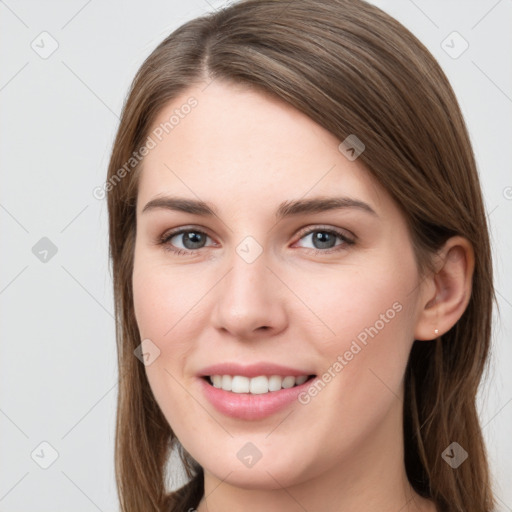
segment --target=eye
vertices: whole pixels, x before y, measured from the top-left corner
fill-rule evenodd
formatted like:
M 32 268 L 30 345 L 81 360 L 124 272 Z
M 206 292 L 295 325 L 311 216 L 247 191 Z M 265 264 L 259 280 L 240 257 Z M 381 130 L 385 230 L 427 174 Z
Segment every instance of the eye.
M 182 228 L 172 232 L 165 233 L 161 238 L 159 242 L 160 244 L 164 245 L 165 249 L 173 252 L 179 255 L 187 255 L 194 254 L 196 250 L 205 247 L 206 241 L 210 238 L 205 232 L 198 229 L 190 228 L 186 229 Z
M 182 228 L 169 232 L 164 233 L 158 241 L 159 244 L 164 246 L 165 250 L 170 251 L 177 255 L 195 255 L 199 249 L 206 247 L 207 240 L 211 238 L 202 230 L 190 227 L 188 228 Z M 315 228 L 303 231 L 300 236 L 300 240 L 305 240 L 309 239 L 313 247 L 304 247 L 318 253 L 330 253 L 345 249 L 349 246 L 356 242 L 344 232 L 333 228 L 315 227 Z
M 329 253 L 334 251 L 346 249 L 348 246 L 352 245 L 356 242 L 342 231 L 331 228 L 317 227 L 302 233 L 300 240 L 309 240 L 312 245 L 311 249 L 315 251 L 315 253 Z M 336 243 L 339 239 L 340 243 Z

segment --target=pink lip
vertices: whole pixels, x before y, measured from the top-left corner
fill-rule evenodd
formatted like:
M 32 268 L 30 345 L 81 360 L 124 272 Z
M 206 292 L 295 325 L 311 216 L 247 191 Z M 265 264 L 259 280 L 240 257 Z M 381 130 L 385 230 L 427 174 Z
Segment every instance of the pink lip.
M 265 362 L 248 365 L 242 365 L 232 362 L 234 363 L 222 363 L 209 366 L 201 370 L 198 374 L 200 377 L 216 375 L 236 375 L 245 376 L 250 378 L 264 375 L 269 376 L 273 375 L 288 376 L 293 376 L 297 377 L 303 375 L 310 375 L 315 373 L 311 371 L 292 368 Z
M 235 418 L 246 420 L 256 420 L 265 418 L 281 410 L 297 401 L 298 395 L 306 389 L 315 379 L 310 379 L 303 384 L 295 387 L 267 393 L 255 395 L 248 393 L 235 393 L 216 388 L 207 382 L 203 377 L 214 375 L 240 375 L 248 377 L 254 377 L 262 375 L 271 375 L 292 376 L 311 375 L 312 372 L 305 371 L 277 365 L 270 363 L 263 363 L 245 366 L 234 363 L 224 363 L 205 368 L 199 374 L 199 383 L 206 398 L 220 413 Z

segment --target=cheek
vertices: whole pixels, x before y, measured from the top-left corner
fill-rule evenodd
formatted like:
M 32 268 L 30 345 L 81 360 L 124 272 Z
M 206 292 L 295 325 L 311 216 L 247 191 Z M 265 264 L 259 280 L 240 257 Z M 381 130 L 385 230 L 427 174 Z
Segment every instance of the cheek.
M 176 435 L 186 437 L 191 434 L 190 430 L 195 423 L 194 416 L 198 413 L 187 403 L 188 395 L 184 391 L 183 367 L 192 348 L 190 342 L 194 337 L 194 322 L 189 321 L 194 312 L 189 310 L 195 302 L 189 296 L 194 294 L 192 290 L 186 297 L 181 294 L 183 284 L 178 276 L 175 276 L 162 266 L 156 266 L 145 263 L 135 266 L 133 276 L 133 293 L 135 314 L 141 340 L 149 340 L 157 347 L 158 355 L 145 369 L 149 384 L 156 401 L 159 405 L 168 423 L 173 429 Z M 179 428 L 183 425 L 188 426 L 184 429 Z
M 318 393 L 312 387 L 301 398 L 301 403 L 311 417 L 317 418 L 315 438 L 321 447 L 315 445 L 315 449 L 319 450 L 328 458 L 334 453 L 340 457 L 349 446 L 360 446 L 361 442 L 379 428 L 389 411 L 399 407 L 404 373 L 413 339 L 412 333 L 413 315 L 410 292 L 413 273 L 408 276 L 405 267 L 401 276 L 388 272 L 348 272 L 330 280 L 322 295 L 315 295 L 320 298 L 312 306 L 323 312 L 322 319 L 336 333 L 326 340 L 316 342 L 316 350 L 324 372 L 319 375 Z M 331 441 L 326 444 L 322 440 L 327 438 Z M 334 431 L 332 425 L 338 426 Z
M 206 301 L 202 300 L 211 286 L 198 272 L 180 271 L 165 264 L 152 262 L 150 257 L 135 262 L 133 276 L 133 295 L 135 316 L 141 339 L 149 339 L 158 349 L 159 355 L 151 365 L 146 366 L 146 374 L 158 402 L 163 405 L 169 404 L 171 410 L 174 400 L 181 400 L 183 389 L 177 381 L 184 383 L 187 362 L 196 348 L 196 340 L 200 339 L 200 333 L 205 327 L 203 318 Z
M 296 278 L 294 289 L 297 293 L 330 331 L 331 336 L 325 337 L 326 341 L 322 344 L 323 350 L 328 354 L 343 347 L 347 340 L 357 340 L 363 345 L 373 339 L 387 340 L 403 330 L 412 319 L 409 309 L 409 304 L 412 298 L 409 294 L 414 277 L 412 272 L 408 272 L 405 266 L 400 274 L 388 266 L 374 266 L 342 268 L 338 271 L 331 271 L 323 276 L 316 275 L 314 279 L 301 280 Z
M 401 392 L 401 382 L 413 341 L 414 315 L 412 285 L 416 277 L 413 259 L 409 261 L 402 260 L 403 265 L 389 264 L 366 266 L 361 271 L 351 268 L 331 276 L 321 294 L 319 286 L 310 297 L 317 297 L 312 308 L 319 312 L 323 321 L 331 330 L 331 336 L 317 341 L 316 349 L 325 369 L 325 380 L 339 382 L 333 386 L 343 398 L 357 404 L 385 394 L 390 397 Z
M 137 258 L 137 251 L 133 274 L 133 289 L 134 307 L 136 319 L 140 332 L 142 338 L 159 338 L 171 327 L 170 323 L 174 315 L 172 311 L 169 311 L 169 307 L 172 303 L 169 299 L 169 279 L 165 277 L 164 273 L 156 267 L 147 259 Z
M 173 347 L 180 347 L 180 340 L 184 338 L 184 332 L 198 324 L 193 321 L 201 307 L 200 301 L 207 289 L 197 276 L 177 271 L 163 264 L 153 264 L 145 262 L 135 266 L 133 276 L 133 290 L 135 314 L 141 337 L 155 340 L 162 350 L 169 346 L 171 339 Z M 176 336 L 179 331 L 180 335 Z

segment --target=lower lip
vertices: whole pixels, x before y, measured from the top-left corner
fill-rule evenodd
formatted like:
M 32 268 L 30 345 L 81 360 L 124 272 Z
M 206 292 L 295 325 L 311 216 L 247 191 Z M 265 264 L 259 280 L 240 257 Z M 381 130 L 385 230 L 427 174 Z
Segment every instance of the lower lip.
M 262 394 L 239 393 L 235 393 L 217 388 L 210 384 L 205 379 L 200 378 L 200 383 L 204 394 L 211 404 L 221 413 L 228 416 L 240 419 L 249 420 L 256 420 L 265 418 L 285 408 L 298 400 L 298 395 L 308 387 L 315 379 L 311 379 L 300 385 L 289 388 Z

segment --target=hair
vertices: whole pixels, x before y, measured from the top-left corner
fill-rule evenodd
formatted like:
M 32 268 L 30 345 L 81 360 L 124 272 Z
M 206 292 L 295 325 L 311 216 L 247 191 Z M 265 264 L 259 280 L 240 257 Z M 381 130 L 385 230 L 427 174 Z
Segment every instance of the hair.
M 155 48 L 137 72 L 125 103 L 108 170 L 109 249 L 112 262 L 119 372 L 115 450 L 115 473 L 122 511 L 180 511 L 197 506 L 203 494 L 203 470 L 181 446 L 154 398 L 143 367 L 133 353 L 141 341 L 134 313 L 132 277 L 136 231 L 136 203 L 140 163 L 119 180 L 119 172 L 142 145 L 161 109 L 189 87 L 204 81 L 220 80 L 227 84 L 246 86 L 290 104 L 343 141 L 352 133 L 366 145 L 358 158 L 398 204 L 404 214 L 421 274 L 432 271 L 433 256 L 450 236 L 459 235 L 468 239 L 474 250 L 475 263 L 470 301 L 458 322 L 447 333 L 430 342 L 414 340 L 405 372 L 403 414 L 405 465 L 408 480 L 417 493 L 432 500 L 439 511 L 490 512 L 495 506 L 484 440 L 476 406 L 477 389 L 489 362 L 493 304 L 495 300 L 488 226 L 472 146 L 458 102 L 445 74 L 425 46 L 398 21 L 364 0 L 247 0 L 192 20 L 179 27 Z M 176 491 L 166 490 L 167 466 L 171 451 L 178 448 L 189 482 Z M 452 442 L 458 442 L 469 454 L 469 459 L 454 470 L 440 456 Z

